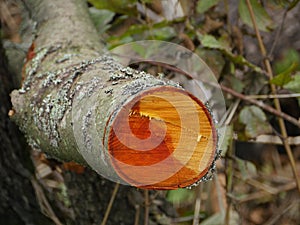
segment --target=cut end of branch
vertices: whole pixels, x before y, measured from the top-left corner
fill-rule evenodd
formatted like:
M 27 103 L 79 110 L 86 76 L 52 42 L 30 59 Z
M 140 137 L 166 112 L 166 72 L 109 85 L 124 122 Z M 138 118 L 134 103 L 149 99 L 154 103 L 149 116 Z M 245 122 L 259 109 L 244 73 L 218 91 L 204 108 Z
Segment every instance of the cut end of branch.
M 217 141 L 216 130 L 212 121 L 211 115 L 202 102 L 187 92 L 178 88 L 172 87 L 157 87 L 145 91 L 126 103 L 120 110 L 114 120 L 109 136 L 108 145 L 108 149 L 114 169 L 123 180 L 133 186 L 150 189 L 173 189 L 190 186 L 203 177 L 209 169 L 215 156 Z

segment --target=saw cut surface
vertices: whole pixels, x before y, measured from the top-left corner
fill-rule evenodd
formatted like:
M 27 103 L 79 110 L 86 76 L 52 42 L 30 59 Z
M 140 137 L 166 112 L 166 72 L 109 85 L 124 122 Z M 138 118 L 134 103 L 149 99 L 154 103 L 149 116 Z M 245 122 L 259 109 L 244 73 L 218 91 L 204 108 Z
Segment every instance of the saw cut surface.
M 175 189 L 179 187 L 183 187 L 190 186 L 206 174 L 212 162 L 215 155 L 217 137 L 215 128 L 213 125 L 211 115 L 203 104 L 197 99 L 183 90 L 173 87 L 158 87 L 143 92 L 125 105 L 118 113 L 113 122 L 109 137 L 108 148 L 113 166 L 121 178 L 132 186 L 151 189 Z

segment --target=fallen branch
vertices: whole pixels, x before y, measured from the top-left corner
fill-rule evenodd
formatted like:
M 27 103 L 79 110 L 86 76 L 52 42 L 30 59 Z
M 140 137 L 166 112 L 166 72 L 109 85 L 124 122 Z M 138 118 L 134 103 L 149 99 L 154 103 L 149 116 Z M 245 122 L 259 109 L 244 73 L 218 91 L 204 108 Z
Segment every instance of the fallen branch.
M 28 56 L 28 60 L 23 69 L 25 78 L 21 89 L 13 91 L 11 95 L 13 106 L 13 110 L 10 114 L 26 135 L 31 146 L 44 152 L 50 156 L 65 161 L 74 161 L 91 167 L 100 174 L 111 180 L 143 188 L 156 189 L 173 189 L 192 185 L 205 176 L 213 168 L 217 145 L 217 134 L 210 113 L 200 101 L 173 82 L 163 81 L 148 74 L 123 67 L 106 54 L 104 46 L 99 42 L 97 33 L 91 22 L 84 2 L 79 0 L 68 0 L 64 1 L 56 0 L 31 0 L 26 3 L 36 24 L 35 36 Z

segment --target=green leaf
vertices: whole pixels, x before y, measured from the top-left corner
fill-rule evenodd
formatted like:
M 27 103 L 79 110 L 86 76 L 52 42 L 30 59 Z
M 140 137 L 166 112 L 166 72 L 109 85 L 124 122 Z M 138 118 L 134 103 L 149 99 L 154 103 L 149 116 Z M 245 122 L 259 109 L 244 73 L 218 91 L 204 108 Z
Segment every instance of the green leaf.
M 274 65 L 274 70 L 276 74 L 287 73 L 291 73 L 297 70 L 300 70 L 300 54 L 294 49 L 289 49 L 285 51 L 281 60 L 277 60 Z
M 292 80 L 290 73 L 282 73 L 280 74 L 279 74 L 276 76 L 270 81 L 271 83 L 281 87 L 286 84 Z
M 232 53 L 230 48 L 227 45 L 220 41 L 215 38 L 214 36 L 210 35 L 203 35 L 197 34 L 198 38 L 201 42 L 204 47 L 212 49 L 216 49 L 220 51 L 225 55 L 235 64 L 246 66 L 247 66 L 252 69 L 256 72 L 261 73 L 263 73 L 262 69 L 259 67 L 246 60 L 242 55 L 236 55 Z
M 93 21 L 95 25 L 95 26 L 100 34 L 104 32 L 110 27 L 108 24 L 112 19 L 114 17 L 115 13 L 108 10 L 100 10 L 93 7 L 91 7 L 90 9 L 89 7 L 90 14 Z
M 116 13 L 124 14 L 129 15 L 136 15 L 137 13 L 136 5 L 135 4 L 138 0 L 96 0 L 88 0 L 88 2 L 92 4 L 95 7 L 99 9 L 106 9 Z
M 252 7 L 256 21 L 257 25 L 259 30 L 267 32 L 273 29 L 274 29 L 274 24 L 272 20 L 266 11 L 263 7 L 258 1 L 259 0 L 250 0 L 250 5 L 251 3 Z M 238 8 L 240 17 L 243 22 L 244 23 L 253 28 L 253 25 L 249 11 L 246 1 L 247 0 L 240 0 L 239 2 L 239 6 Z
M 205 12 L 209 9 L 217 4 L 220 0 L 200 0 L 199 2 L 198 0 L 196 11 L 201 14 Z
M 167 198 L 167 200 L 171 202 L 175 205 L 178 205 L 183 203 L 187 203 L 192 200 L 194 199 L 194 192 L 188 189 L 179 189 L 175 190 L 172 190 L 168 191 Z
M 284 88 L 296 93 L 300 93 L 300 72 L 296 73 L 294 77 L 293 77 L 291 81 L 284 85 Z
M 214 37 L 215 36 L 209 35 L 203 35 L 201 39 L 201 42 L 204 47 L 215 49 L 225 50 L 227 51 L 231 49 L 228 48 Z
M 167 40 L 171 38 L 176 36 L 176 32 L 173 27 L 166 26 L 166 27 L 159 28 L 155 29 L 152 30 L 152 32 L 151 36 L 156 40 Z
M 243 124 L 245 125 L 245 133 L 248 138 L 254 138 L 261 134 L 269 133 L 273 130 L 272 129 L 270 125 L 267 121 L 265 114 L 259 107 L 255 106 L 245 106 L 241 111 L 239 115 L 239 121 Z
M 149 30 L 149 25 L 147 24 L 133 24 L 135 25 L 131 25 L 127 31 L 119 37 L 122 38 L 126 36 L 130 36 L 140 34 L 144 34 L 144 32 L 148 32 Z M 152 27 L 153 31 L 155 29 L 163 28 L 168 26 L 172 26 L 172 22 L 164 20 L 164 21 L 157 23 L 153 24 Z M 182 21 L 182 19 L 180 19 L 177 21 Z

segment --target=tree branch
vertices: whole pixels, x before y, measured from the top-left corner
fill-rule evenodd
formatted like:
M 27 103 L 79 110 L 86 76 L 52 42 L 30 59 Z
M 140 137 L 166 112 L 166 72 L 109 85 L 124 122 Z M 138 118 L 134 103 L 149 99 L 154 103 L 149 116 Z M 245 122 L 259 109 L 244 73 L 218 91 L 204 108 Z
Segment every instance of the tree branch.
M 58 159 L 68 161 L 75 161 L 91 167 L 105 177 L 118 182 L 127 183 L 134 186 L 153 189 L 172 189 L 191 185 L 207 174 L 213 167 L 216 155 L 217 135 L 210 113 L 201 102 L 174 83 L 161 80 L 143 72 L 139 72 L 128 68 L 124 68 L 107 55 L 104 46 L 99 42 L 98 37 L 87 12 L 87 8 L 81 0 L 51 1 L 31 0 L 27 3 L 37 27 L 35 38 L 29 53 L 28 61 L 23 68 L 25 79 L 20 90 L 13 91 L 11 95 L 14 112 L 13 118 L 27 137 L 30 144 L 35 147 Z

